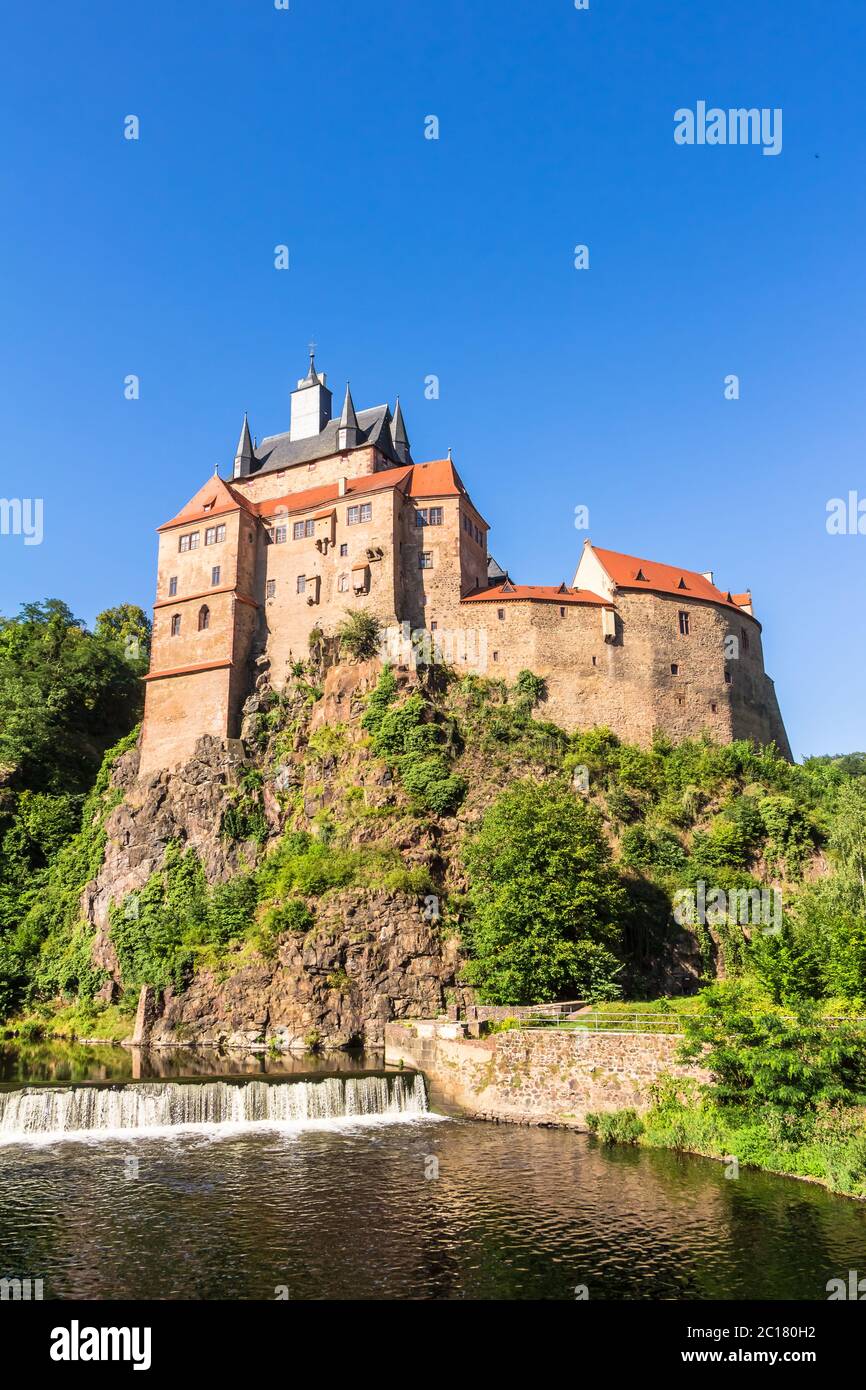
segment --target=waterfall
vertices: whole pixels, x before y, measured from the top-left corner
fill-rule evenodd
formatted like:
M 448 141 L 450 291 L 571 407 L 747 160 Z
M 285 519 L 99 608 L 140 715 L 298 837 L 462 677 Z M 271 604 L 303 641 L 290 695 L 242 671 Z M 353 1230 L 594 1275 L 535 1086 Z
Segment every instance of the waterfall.
M 333 1121 L 409 1118 L 427 1113 L 426 1088 L 420 1072 L 402 1075 L 332 1076 L 319 1080 L 284 1082 L 261 1081 L 149 1082 L 109 1086 L 31 1087 L 0 1093 L 0 1145 L 31 1139 L 57 1138 L 96 1134 L 127 1134 L 201 1127 L 278 1126 L 298 1128 Z

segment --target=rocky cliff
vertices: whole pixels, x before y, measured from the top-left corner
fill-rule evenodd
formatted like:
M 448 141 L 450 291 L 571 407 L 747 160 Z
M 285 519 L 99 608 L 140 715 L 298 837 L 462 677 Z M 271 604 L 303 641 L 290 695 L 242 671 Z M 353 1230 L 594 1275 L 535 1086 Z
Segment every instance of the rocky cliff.
M 387 766 L 370 756 L 358 718 L 381 670 L 377 663 L 332 666 L 317 689 L 299 680 L 293 692 L 278 701 L 264 680 L 246 704 L 242 740 L 200 739 L 194 757 L 181 768 L 138 778 L 138 751 L 125 754 L 115 766 L 112 781 L 123 797 L 106 821 L 107 844 L 102 869 L 84 893 L 85 916 L 95 929 L 93 959 L 109 976 L 100 996 L 107 1002 L 118 997 L 125 984 L 111 932 L 110 905 L 124 904 L 134 913 L 139 896 L 163 864 L 170 844 L 194 849 L 209 884 L 221 883 L 259 863 L 287 828 L 306 828 L 322 836 L 337 819 L 346 844 L 381 848 L 409 868 L 441 868 L 441 840 L 456 830 L 413 814 Z M 307 931 L 281 934 L 274 950 L 234 949 L 214 968 L 198 970 L 184 986 L 157 990 L 149 1012 L 149 1040 L 155 1044 L 183 1042 L 237 1046 L 268 1044 L 283 1047 L 381 1045 L 386 1020 L 436 1015 L 456 990 L 457 945 L 442 929 L 433 896 L 376 886 L 343 888 L 316 899 L 314 925 Z M 256 835 L 244 836 L 252 819 Z M 416 683 L 404 672 L 402 685 Z

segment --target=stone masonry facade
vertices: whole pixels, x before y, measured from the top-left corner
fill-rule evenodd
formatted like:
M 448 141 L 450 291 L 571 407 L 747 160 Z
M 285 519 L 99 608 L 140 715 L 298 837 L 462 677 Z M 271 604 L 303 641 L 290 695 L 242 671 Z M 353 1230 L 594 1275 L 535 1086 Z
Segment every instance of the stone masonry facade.
M 722 742 L 744 737 L 791 754 L 772 683 L 764 671 L 761 633 L 750 596 L 718 589 L 711 576 L 599 549 L 586 540 L 572 585 L 516 585 L 488 552 L 488 526 L 449 457 L 415 464 L 399 404 L 356 412 L 348 387 L 339 421 L 331 418 L 331 392 L 311 357 L 309 372 L 293 393 L 290 431 L 254 443 L 245 418 L 230 477 L 209 479 L 174 518 L 160 527 L 151 668 L 147 680 L 141 768 L 143 775 L 184 763 L 203 734 L 224 740 L 239 737 L 243 703 L 263 674 L 275 690 L 281 689 L 295 663 L 307 660 L 312 634 L 333 635 L 348 613 L 369 612 L 383 631 L 382 655 L 400 664 L 439 658 L 458 668 L 511 682 L 525 668 L 546 679 L 545 716 L 569 730 L 606 724 L 623 739 L 647 745 L 658 728 L 676 740 L 706 732 Z
M 476 1117 L 513 1123 L 547 1125 L 585 1129 L 587 1113 L 608 1113 L 628 1107 L 640 1112 L 650 1107 L 652 1086 L 664 1076 L 683 1081 L 704 1083 L 711 1079 L 703 1068 L 678 1062 L 682 1037 L 671 1034 L 545 1029 L 514 1029 L 478 1039 L 466 1038 L 466 1025 L 432 1020 L 385 1024 L 385 1064 L 411 1066 L 425 1073 L 435 1100 Z

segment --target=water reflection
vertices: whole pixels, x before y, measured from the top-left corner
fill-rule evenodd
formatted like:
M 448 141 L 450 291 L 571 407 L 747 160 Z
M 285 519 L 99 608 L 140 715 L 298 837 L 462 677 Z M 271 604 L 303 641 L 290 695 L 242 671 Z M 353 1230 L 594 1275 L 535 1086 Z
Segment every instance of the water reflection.
M 100 1045 L 51 1042 L 19 1045 L 0 1044 L 0 1085 L 106 1082 L 157 1079 L 180 1079 L 204 1076 L 290 1076 L 352 1073 L 383 1070 L 382 1055 L 361 1053 L 297 1054 L 271 1054 L 260 1052 L 239 1052 L 223 1053 L 211 1048 L 140 1049 L 111 1044 Z

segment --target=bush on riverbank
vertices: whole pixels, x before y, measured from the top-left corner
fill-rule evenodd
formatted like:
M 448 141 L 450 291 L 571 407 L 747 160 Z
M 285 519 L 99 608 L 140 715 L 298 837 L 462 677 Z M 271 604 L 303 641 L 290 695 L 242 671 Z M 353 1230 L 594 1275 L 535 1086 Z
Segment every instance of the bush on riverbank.
M 732 982 L 705 990 L 699 1011 L 682 1015 L 686 1034 L 681 1059 L 700 1062 L 712 1074 L 709 1086 L 668 1077 L 654 1086 L 650 1110 L 638 1118 L 632 1110 L 586 1117 L 591 1128 L 603 1142 L 626 1142 L 696 1153 L 771 1171 L 817 1180 L 836 1192 L 866 1199 L 866 1027 L 859 1022 L 822 1017 L 811 1004 L 803 1003 L 787 1015 L 754 989 Z

